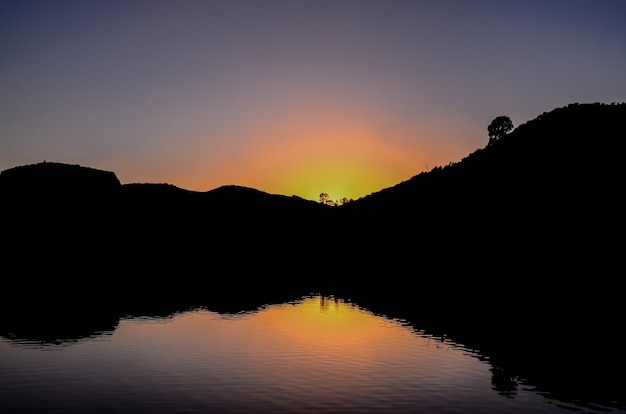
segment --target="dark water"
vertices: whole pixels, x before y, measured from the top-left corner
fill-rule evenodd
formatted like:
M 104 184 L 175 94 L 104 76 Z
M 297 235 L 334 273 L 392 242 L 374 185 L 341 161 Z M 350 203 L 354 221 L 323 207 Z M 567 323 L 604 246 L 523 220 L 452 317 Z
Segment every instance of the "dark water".
M 195 309 L 163 318 L 123 318 L 113 330 L 77 340 L 50 344 L 23 340 L 0 338 L 0 413 L 396 413 L 625 413 L 609 407 L 556 400 L 535 390 L 522 379 L 505 375 L 492 367 L 489 361 L 476 352 L 443 338 L 429 336 L 402 322 L 377 316 L 350 303 L 318 296 L 304 298 L 300 301 L 268 306 L 253 312 L 224 315 L 204 309 Z

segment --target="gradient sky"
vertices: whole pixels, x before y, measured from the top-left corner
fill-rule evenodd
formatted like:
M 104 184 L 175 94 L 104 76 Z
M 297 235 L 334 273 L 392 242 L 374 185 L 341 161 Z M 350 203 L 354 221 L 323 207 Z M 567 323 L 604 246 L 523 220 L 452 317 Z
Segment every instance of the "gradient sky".
M 487 126 L 498 115 L 508 115 L 516 126 L 555 108 L 576 102 L 624 102 L 626 98 L 626 1 L 588 0 L 492 1 L 306 0 L 145 0 L 65 1 L 0 0 L 0 170 L 49 160 L 114 171 L 122 183 L 169 183 L 188 190 L 205 191 L 227 184 L 243 185 L 269 192 L 318 200 L 322 191 L 332 199 L 361 197 L 406 180 L 426 170 L 456 162 L 488 143 Z

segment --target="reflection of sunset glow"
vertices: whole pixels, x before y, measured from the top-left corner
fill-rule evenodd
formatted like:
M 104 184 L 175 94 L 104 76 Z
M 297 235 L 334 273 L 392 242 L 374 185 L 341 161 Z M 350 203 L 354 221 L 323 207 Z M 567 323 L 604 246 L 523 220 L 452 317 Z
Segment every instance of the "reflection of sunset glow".
M 200 309 L 161 319 L 148 318 L 122 319 L 110 338 L 83 341 L 60 352 L 43 352 L 38 348 L 20 349 L 0 341 L 0 353 L 8 355 L 5 373 L 31 372 L 35 386 L 25 386 L 26 382 L 0 381 L 0 388 L 29 406 L 23 390 L 29 390 L 36 401 L 45 402 L 39 397 L 50 398 L 58 412 L 69 412 L 84 406 L 87 411 L 95 406 L 101 406 L 155 412 L 183 411 L 192 413 L 209 412 L 281 413 L 376 412 L 545 412 L 536 409 L 542 398 L 518 389 L 515 380 L 512 391 L 520 396 L 519 401 L 501 397 L 494 389 L 494 380 L 488 364 L 476 358 L 477 354 L 440 338 L 426 337 L 397 321 L 374 315 L 351 304 L 331 298 L 311 297 L 296 302 L 268 306 L 253 312 L 226 315 Z M 40 412 L 25 408 L 19 412 Z
M 269 328 L 290 333 L 284 342 L 290 349 L 305 348 L 313 348 L 320 352 L 322 360 L 325 353 L 342 353 L 347 352 L 354 357 L 360 352 L 367 354 L 372 353 L 375 346 L 375 339 L 371 335 L 384 325 L 383 321 L 372 316 L 347 303 L 320 298 L 306 299 L 297 305 L 294 312 L 285 312 L 278 308 L 258 315 L 263 324 Z
M 202 311 L 187 313 L 174 319 L 176 323 L 161 333 L 153 329 L 154 323 L 133 327 L 134 332 L 144 328 L 143 339 L 169 345 L 169 352 L 180 354 L 203 353 L 209 355 L 218 352 L 229 375 L 262 375 L 266 368 L 271 375 L 266 381 L 285 381 L 292 376 L 310 375 L 312 381 L 325 381 L 324 392 L 332 392 L 344 382 L 358 382 L 364 374 L 369 382 L 380 376 L 387 384 L 395 378 L 400 381 L 407 376 L 446 376 L 446 381 L 465 380 L 466 372 L 457 366 L 469 362 L 461 352 L 432 355 L 432 347 L 440 348 L 439 340 L 419 337 L 411 328 L 381 317 L 375 316 L 349 303 L 321 297 L 312 297 L 296 303 L 272 306 L 254 313 L 231 316 L 222 316 Z M 341 372 L 342 378 L 315 378 L 327 372 Z M 122 323 L 115 334 L 120 339 L 126 332 Z M 143 350 L 142 358 L 150 358 L 150 352 Z M 155 361 L 165 357 L 156 350 Z

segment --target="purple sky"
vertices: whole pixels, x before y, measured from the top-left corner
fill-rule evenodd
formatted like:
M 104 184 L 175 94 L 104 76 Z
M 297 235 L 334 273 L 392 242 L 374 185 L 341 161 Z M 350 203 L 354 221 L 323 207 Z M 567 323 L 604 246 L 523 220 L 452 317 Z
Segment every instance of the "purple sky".
M 576 102 L 624 102 L 626 98 L 626 1 L 447 1 L 353 0 L 317 1 L 231 0 L 63 1 L 1 0 L 0 5 L 0 170 L 45 160 L 75 164 L 114 171 L 122 182 L 165 182 L 201 192 L 226 184 L 244 185 L 270 192 L 316 199 L 321 191 L 335 198 L 357 198 L 405 180 L 427 169 L 457 161 L 488 143 L 487 126 L 497 115 L 508 115 L 516 126 L 544 112 Z

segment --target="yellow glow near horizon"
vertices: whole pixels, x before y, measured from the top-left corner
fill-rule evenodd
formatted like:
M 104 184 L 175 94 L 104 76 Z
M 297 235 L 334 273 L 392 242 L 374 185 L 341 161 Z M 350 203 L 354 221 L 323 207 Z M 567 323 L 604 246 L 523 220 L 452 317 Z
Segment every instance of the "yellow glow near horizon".
M 207 150 L 208 134 L 193 140 L 194 146 L 170 146 L 172 141 L 164 140 L 164 146 L 152 148 L 151 167 L 142 164 L 143 170 L 134 173 L 146 178 L 143 182 L 166 182 L 192 191 L 208 191 L 223 185 L 239 185 L 253 188 L 269 193 L 300 197 L 318 202 L 320 193 L 328 193 L 330 200 L 357 199 L 404 181 L 431 167 L 442 164 L 436 160 L 450 160 L 450 147 L 444 147 L 435 139 L 424 139 L 438 136 L 433 126 L 390 126 L 372 116 L 362 118 L 321 115 L 317 117 L 296 116 L 280 122 L 270 119 L 249 124 L 237 140 L 227 141 L 219 152 Z
M 242 164 L 246 166 L 245 170 L 235 172 L 239 181 L 247 185 L 273 193 L 299 196 L 303 198 L 317 201 L 321 192 L 327 193 L 333 201 L 344 197 L 356 199 L 397 183 L 419 173 L 415 155 L 403 148 L 398 147 L 386 140 L 375 130 L 360 126 L 339 123 L 303 131 L 293 128 L 284 128 L 265 140 L 263 147 L 255 145 L 247 149 L 245 160 Z M 295 134 L 298 138 L 292 139 Z

